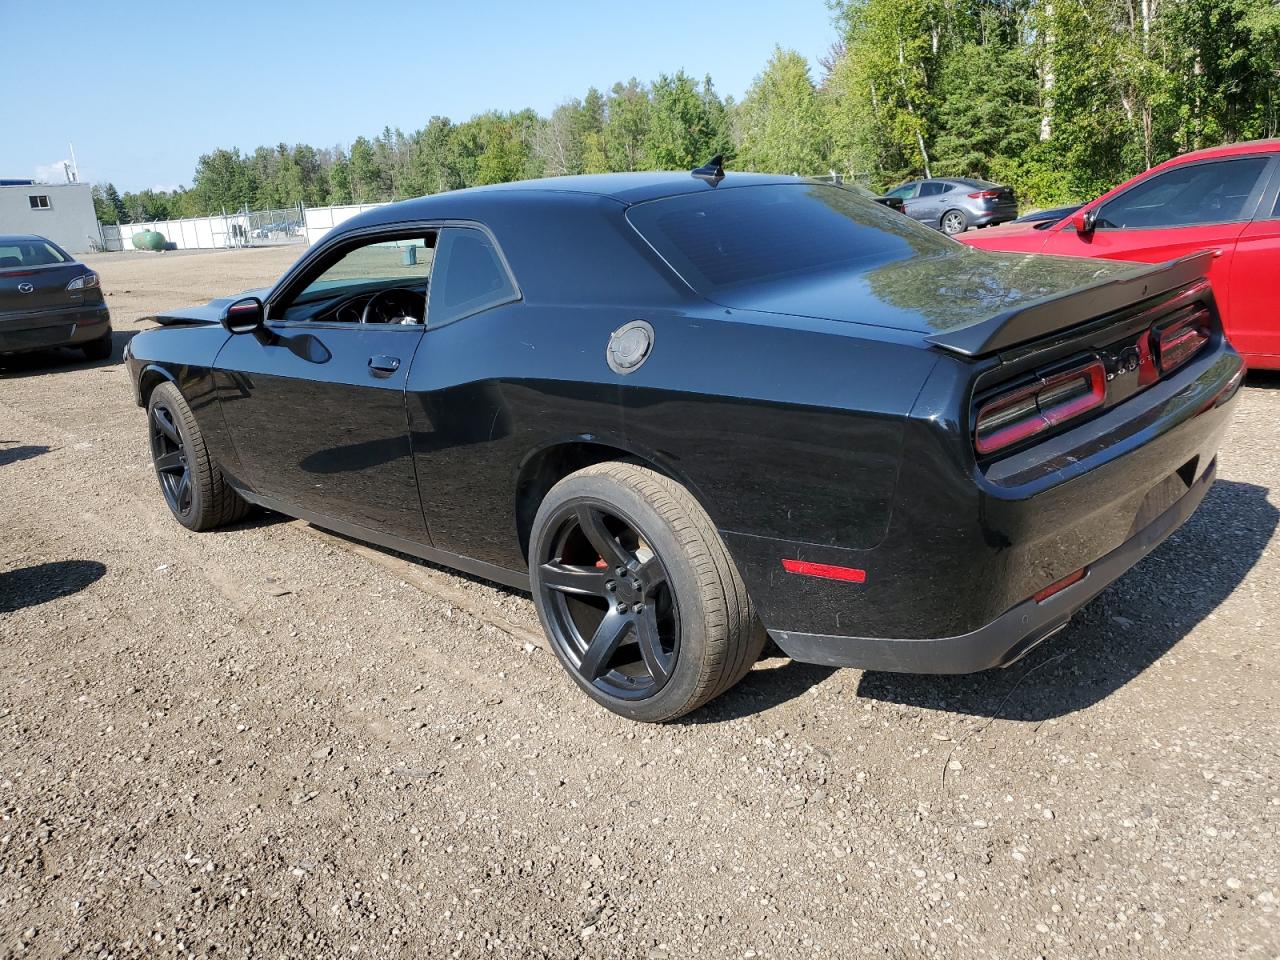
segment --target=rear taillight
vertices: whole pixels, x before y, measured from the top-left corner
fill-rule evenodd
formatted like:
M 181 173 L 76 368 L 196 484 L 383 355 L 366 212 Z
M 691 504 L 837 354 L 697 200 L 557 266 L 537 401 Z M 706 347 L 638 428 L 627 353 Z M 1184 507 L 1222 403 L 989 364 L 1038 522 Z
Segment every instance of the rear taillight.
M 1152 346 L 1162 374 L 1167 374 L 1193 357 L 1209 341 L 1210 313 L 1201 306 L 1152 328 L 1151 335 Z
M 979 408 L 975 424 L 975 448 L 980 455 L 987 455 L 1029 439 L 1103 405 L 1106 398 L 1106 368 L 1096 356 L 1083 364 L 1061 372 L 1052 374 L 988 400 Z
M 98 287 L 100 282 L 99 277 L 96 273 L 90 272 L 71 280 L 65 288 L 69 291 L 89 289 Z
M 967 196 L 972 199 L 992 200 L 1000 198 L 1000 192 L 996 190 L 984 190 L 970 193 Z

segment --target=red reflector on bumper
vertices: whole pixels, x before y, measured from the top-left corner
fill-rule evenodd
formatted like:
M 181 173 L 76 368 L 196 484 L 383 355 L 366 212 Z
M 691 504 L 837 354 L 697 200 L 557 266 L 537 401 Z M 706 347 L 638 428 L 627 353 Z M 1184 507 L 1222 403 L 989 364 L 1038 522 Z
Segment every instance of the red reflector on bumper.
M 1082 580 L 1087 572 L 1087 567 L 1080 569 L 1043 589 L 1034 595 L 1035 602 L 1041 603 L 1070 586 Z
M 782 565 L 785 572 L 835 580 L 858 583 L 863 583 L 866 579 L 866 571 L 862 569 L 815 563 L 791 559 L 782 559 Z

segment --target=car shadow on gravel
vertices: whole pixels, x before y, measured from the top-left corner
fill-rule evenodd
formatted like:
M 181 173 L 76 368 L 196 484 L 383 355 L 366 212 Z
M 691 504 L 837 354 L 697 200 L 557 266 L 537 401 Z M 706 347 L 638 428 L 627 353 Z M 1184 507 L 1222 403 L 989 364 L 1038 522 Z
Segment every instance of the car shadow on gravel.
M 1070 625 L 1009 669 L 958 676 L 935 676 L 866 672 L 859 681 L 858 696 L 887 702 L 972 715 L 1036 722 L 1065 715 L 1091 707 L 1141 674 L 1203 621 L 1234 591 L 1259 559 L 1280 524 L 1280 511 L 1268 501 L 1268 489 L 1253 484 L 1219 480 L 1187 523 L 1144 560 L 1080 611 Z
M 835 673 L 838 668 L 789 660 L 783 656 L 778 659 L 770 658 L 761 661 L 733 688 L 692 713 L 674 722 L 683 725 L 697 725 L 719 723 L 754 715 L 797 698 Z
M 0 573 L 0 613 L 10 613 L 24 608 L 38 605 L 81 591 L 101 578 L 106 572 L 106 566 L 98 561 L 78 560 L 65 560 L 27 566 Z
M 0 467 L 36 457 L 50 451 L 50 447 L 43 445 L 27 445 L 7 446 L 11 441 L 0 440 Z
M 80 349 L 73 347 L 58 347 L 49 349 L 9 355 L 0 355 L 0 379 L 6 379 L 37 375 L 70 368 L 83 369 L 113 368 L 121 363 L 124 346 L 140 331 L 123 331 L 117 330 L 112 333 L 112 355 L 105 360 L 88 362 Z
M 1280 370 L 1249 370 L 1246 378 L 1245 386 L 1266 389 L 1280 389 Z

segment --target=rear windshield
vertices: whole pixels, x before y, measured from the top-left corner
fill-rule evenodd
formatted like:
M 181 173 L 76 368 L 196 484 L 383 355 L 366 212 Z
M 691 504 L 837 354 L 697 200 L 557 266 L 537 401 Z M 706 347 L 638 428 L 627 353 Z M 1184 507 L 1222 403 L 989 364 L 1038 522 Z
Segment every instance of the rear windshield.
M 68 262 L 69 258 L 49 242 L 41 240 L 0 240 L 0 270 L 51 265 Z
M 694 289 L 705 296 L 732 287 L 833 270 L 867 270 L 885 263 L 947 250 L 953 242 L 913 222 L 901 214 L 842 187 L 798 181 L 794 183 L 717 189 L 637 204 L 626 214 L 633 225 Z

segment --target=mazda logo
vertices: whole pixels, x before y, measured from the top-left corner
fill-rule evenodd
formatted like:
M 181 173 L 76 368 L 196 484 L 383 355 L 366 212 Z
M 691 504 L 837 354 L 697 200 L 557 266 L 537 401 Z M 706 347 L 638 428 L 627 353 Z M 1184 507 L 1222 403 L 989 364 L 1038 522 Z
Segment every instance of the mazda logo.
M 34 292 L 34 287 L 32 283 L 28 282 L 23 282 L 18 284 L 17 288 L 19 292 L 25 294 Z

